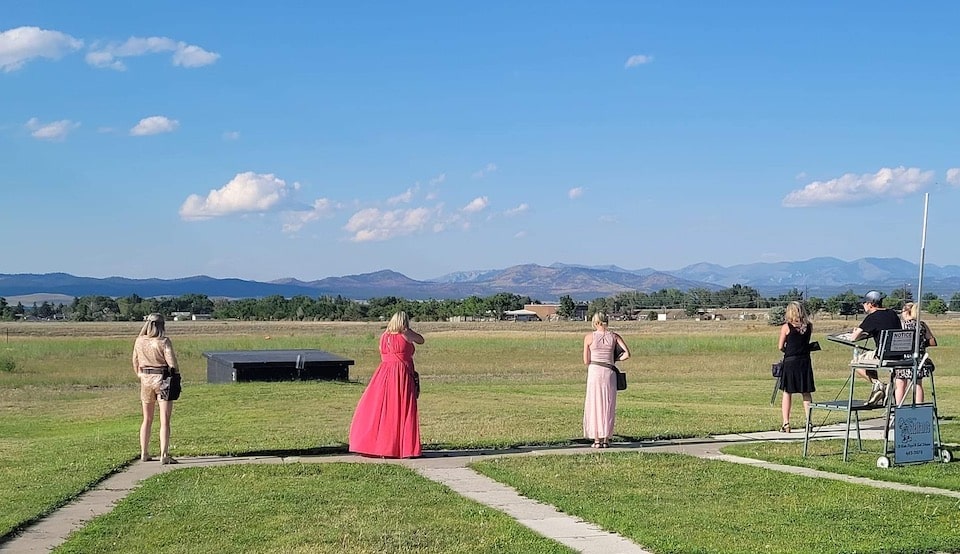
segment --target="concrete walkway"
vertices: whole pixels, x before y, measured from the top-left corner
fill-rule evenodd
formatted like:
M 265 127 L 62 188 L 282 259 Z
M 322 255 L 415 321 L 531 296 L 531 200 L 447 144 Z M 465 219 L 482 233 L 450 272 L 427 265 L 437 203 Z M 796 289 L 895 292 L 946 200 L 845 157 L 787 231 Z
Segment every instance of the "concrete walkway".
M 272 456 L 179 458 L 181 464 L 163 466 L 156 462 L 134 462 L 123 471 L 109 477 L 65 506 L 37 522 L 0 546 L 0 553 L 30 554 L 48 552 L 63 543 L 72 532 L 81 528 L 97 516 L 107 513 L 145 479 L 162 472 L 187 467 L 256 463 L 394 463 L 409 467 L 425 477 L 445 485 L 461 495 L 503 512 L 537 533 L 557 541 L 579 552 L 590 554 L 642 554 L 648 552 L 628 539 L 558 511 L 553 507 L 521 496 L 513 489 L 472 471 L 467 466 L 476 461 L 504 456 L 593 453 L 627 451 L 671 452 L 750 465 L 806 476 L 833 479 L 882 488 L 960 498 L 960 492 L 928 487 L 920 487 L 825 472 L 721 454 L 719 449 L 728 444 L 761 441 L 803 441 L 803 433 L 762 432 L 716 436 L 710 438 L 657 442 L 621 443 L 600 452 L 584 446 L 556 448 L 551 447 L 489 451 L 429 451 L 421 458 L 413 460 L 382 460 L 349 455 L 286 457 Z M 882 422 L 862 422 L 863 440 L 882 440 Z M 843 438 L 845 425 L 817 428 L 815 439 Z

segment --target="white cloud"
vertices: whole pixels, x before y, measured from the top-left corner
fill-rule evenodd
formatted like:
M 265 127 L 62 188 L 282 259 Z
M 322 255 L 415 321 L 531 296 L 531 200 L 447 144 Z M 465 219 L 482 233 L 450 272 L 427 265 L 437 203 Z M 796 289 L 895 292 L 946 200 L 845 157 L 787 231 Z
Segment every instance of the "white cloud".
M 179 126 L 179 121 L 171 119 L 164 116 L 152 116 L 140 120 L 138 124 L 129 130 L 129 134 L 133 136 L 143 136 L 174 132 Z
M 44 124 L 34 117 L 27 121 L 25 128 L 31 131 L 31 136 L 39 140 L 60 141 L 64 140 L 69 132 L 79 127 L 81 123 L 71 121 L 66 119 Z
M 527 203 L 522 203 L 514 208 L 509 209 L 504 212 L 504 215 L 509 216 L 514 216 L 519 215 L 528 211 L 529 207 Z
M 126 66 L 121 62 L 117 60 L 110 54 L 106 52 L 88 52 L 85 58 L 86 62 L 90 65 L 101 68 L 109 68 L 121 71 L 125 70 Z
M 36 58 L 44 58 L 56 60 L 82 47 L 83 41 L 61 32 L 41 29 L 37 27 L 24 26 L 0 32 L 0 70 L 7 72 L 15 71 L 23 67 L 27 62 Z
M 497 171 L 498 167 L 493 163 L 488 163 L 484 168 L 480 170 L 473 173 L 472 177 L 476 179 L 482 178 L 489 174 Z
M 568 197 L 571 199 L 576 199 L 582 196 L 584 192 L 583 187 L 576 187 L 568 190 Z
M 650 55 L 632 55 L 626 60 L 624 68 L 630 68 L 651 63 L 654 58 Z
M 428 223 L 433 215 L 430 209 L 423 207 L 413 209 L 383 211 L 377 208 L 366 208 L 355 213 L 343 228 L 351 233 L 351 240 L 355 242 L 381 241 L 400 236 L 408 235 L 420 230 Z
M 946 173 L 946 180 L 950 185 L 960 186 L 960 168 L 949 168 Z
M 185 45 L 182 41 L 174 52 L 172 61 L 174 66 L 190 68 L 199 67 L 212 64 L 221 56 L 216 53 L 207 51 L 195 45 Z
M 514 236 L 515 239 L 522 239 L 526 237 L 528 232 L 524 231 L 518 231 Z
M 325 198 L 321 198 L 315 200 L 311 207 L 307 210 L 293 211 L 285 212 L 284 217 L 286 221 L 281 228 L 284 233 L 293 233 L 299 231 L 304 225 L 317 219 L 331 215 L 339 206 L 330 200 Z
M 435 201 L 439 196 L 439 188 L 446 180 L 446 173 L 441 173 L 436 176 L 428 180 L 427 184 L 428 188 L 433 190 L 427 190 L 425 194 L 425 199 L 429 201 Z
M 121 58 L 136 57 L 154 53 L 172 52 L 172 62 L 173 66 L 190 68 L 204 66 L 214 63 L 221 56 L 216 53 L 207 51 L 198 46 L 164 37 L 132 37 L 123 43 L 110 43 L 102 47 L 94 46 L 88 53 L 85 59 L 89 65 L 100 68 L 108 68 L 123 71 L 126 67 Z
M 240 137 L 240 131 L 227 131 L 222 134 L 223 140 L 230 141 L 238 140 Z
M 882 168 L 877 173 L 857 175 L 852 173 L 845 174 L 838 178 L 827 181 L 816 181 L 788 194 L 782 201 L 784 207 L 808 207 L 822 205 L 840 205 L 858 203 L 873 203 L 885 198 L 901 198 L 922 190 L 934 179 L 934 172 L 900 166 L 896 168 Z
M 393 197 L 389 198 L 387 201 L 388 204 L 409 203 L 412 199 L 414 194 L 419 190 L 419 186 L 415 186 L 406 190 L 405 192 Z
M 241 213 L 253 213 L 266 212 L 276 208 L 288 194 L 288 187 L 286 183 L 272 174 L 257 174 L 253 172 L 238 173 L 232 180 L 219 189 L 209 191 L 205 198 L 195 194 L 189 196 L 178 211 L 183 220 L 199 220 Z M 292 188 L 296 189 L 298 184 L 294 184 Z
M 462 208 L 462 211 L 470 213 L 475 213 L 484 210 L 488 205 L 488 199 L 485 195 L 474 199 L 472 201 Z

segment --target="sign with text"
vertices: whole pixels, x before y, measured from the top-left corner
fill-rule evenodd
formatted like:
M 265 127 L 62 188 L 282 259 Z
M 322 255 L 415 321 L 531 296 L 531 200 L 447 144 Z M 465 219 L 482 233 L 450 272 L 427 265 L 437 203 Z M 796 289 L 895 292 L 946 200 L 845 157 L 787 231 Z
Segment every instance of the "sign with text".
M 899 352 L 912 351 L 914 347 L 914 330 L 907 330 L 905 331 L 893 331 L 889 350 Z
M 920 404 L 911 406 L 903 406 L 896 409 L 895 414 L 895 460 L 896 464 L 933 461 L 934 457 L 934 412 L 932 404 Z

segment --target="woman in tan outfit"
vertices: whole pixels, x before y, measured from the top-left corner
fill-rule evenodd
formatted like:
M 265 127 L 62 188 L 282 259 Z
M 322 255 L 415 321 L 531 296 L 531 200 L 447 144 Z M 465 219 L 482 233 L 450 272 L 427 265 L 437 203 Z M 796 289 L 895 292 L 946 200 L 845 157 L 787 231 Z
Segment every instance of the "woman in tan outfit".
M 616 409 L 616 376 L 612 367 L 618 361 L 624 361 L 630 357 L 630 351 L 620 335 L 608 329 L 609 318 L 605 312 L 597 311 L 592 318 L 593 332 L 585 336 L 583 342 L 583 361 L 587 368 L 587 385 L 584 407 L 583 430 L 585 438 L 594 440 L 592 448 L 607 448 L 613 435 Z M 622 352 L 617 359 L 614 354 L 618 346 Z
M 134 370 L 141 383 L 140 396 L 142 404 L 143 418 L 140 430 L 140 448 L 142 461 L 152 460 L 149 454 L 150 436 L 156 406 L 159 401 L 160 409 L 160 456 L 161 464 L 174 464 L 179 463 L 169 455 L 170 423 L 174 401 L 165 399 L 165 393 L 160 389 L 165 376 L 178 371 L 177 359 L 170 339 L 165 336 L 165 325 L 163 316 L 157 312 L 148 315 L 133 348 L 132 361 Z

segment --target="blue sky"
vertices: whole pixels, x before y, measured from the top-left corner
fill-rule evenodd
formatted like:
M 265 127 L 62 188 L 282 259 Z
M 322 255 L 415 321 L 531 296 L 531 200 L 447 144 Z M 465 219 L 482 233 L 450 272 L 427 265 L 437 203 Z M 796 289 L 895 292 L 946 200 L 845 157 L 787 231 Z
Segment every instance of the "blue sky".
M 266 280 L 293 277 L 305 280 L 391 269 L 421 280 L 456 271 L 559 262 L 668 270 L 703 261 L 728 265 L 830 256 L 847 260 L 873 255 L 919 261 L 925 192 L 930 198 L 925 261 L 939 265 L 960 264 L 960 150 L 958 140 L 960 113 L 960 3 L 932 2 L 905 7 L 893 2 L 625 2 L 581 3 L 547 2 L 239 2 L 235 3 L 19 0 L 0 7 L 0 123 L 1 273 L 69 272 L 76 275 L 174 278 L 198 275 Z

